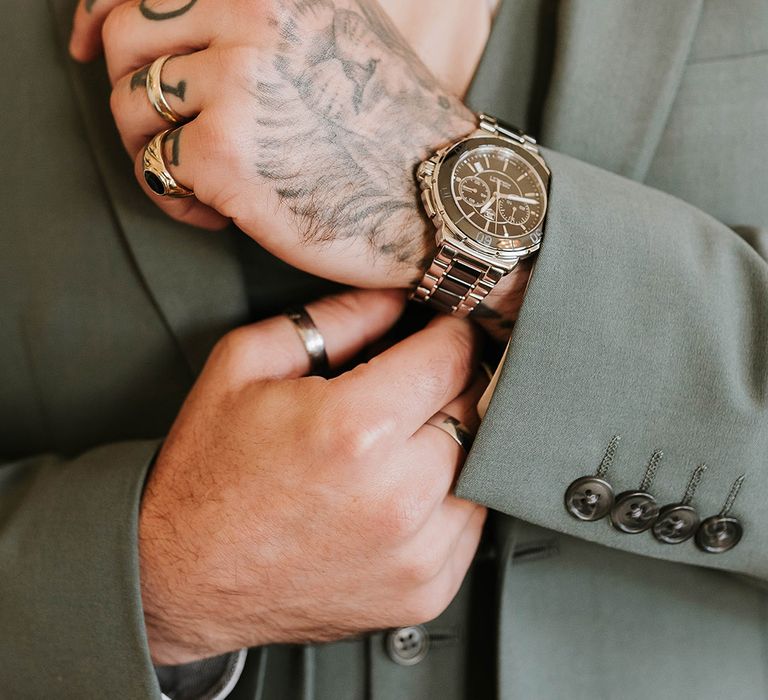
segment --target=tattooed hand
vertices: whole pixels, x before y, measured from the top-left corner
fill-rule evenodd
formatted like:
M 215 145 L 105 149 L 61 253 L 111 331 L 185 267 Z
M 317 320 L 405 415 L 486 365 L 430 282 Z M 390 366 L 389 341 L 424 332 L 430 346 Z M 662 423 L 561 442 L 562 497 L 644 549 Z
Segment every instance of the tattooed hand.
M 145 0 L 119 3 L 114 0 L 94 0 L 79 7 L 72 45 L 73 56 L 87 60 L 98 50 L 97 28 L 103 22 L 104 48 L 114 91 L 111 105 L 125 145 L 139 163 L 143 147 L 150 138 L 167 126 L 149 104 L 143 87 L 146 65 L 163 54 L 179 55 L 164 65 L 163 86 L 170 106 L 190 120 L 167 145 L 166 161 L 177 180 L 195 191 L 197 200 L 167 201 L 150 194 L 170 215 L 193 224 L 215 227 L 228 218 L 274 253 L 296 266 L 339 281 L 362 286 L 408 286 L 421 277 L 425 258 L 434 252 L 434 232 L 418 206 L 414 171 L 417 163 L 440 146 L 473 130 L 474 118 L 458 99 L 444 91 L 401 37 L 375 0 Z

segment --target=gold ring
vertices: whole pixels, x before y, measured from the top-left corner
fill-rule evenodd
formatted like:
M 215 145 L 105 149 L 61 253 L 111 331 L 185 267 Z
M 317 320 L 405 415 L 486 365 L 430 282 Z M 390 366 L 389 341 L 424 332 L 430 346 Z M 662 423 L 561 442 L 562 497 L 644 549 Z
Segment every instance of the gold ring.
M 149 101 L 153 107 L 163 119 L 172 124 L 180 124 L 186 122 L 186 118 L 173 109 L 166 99 L 162 87 L 162 71 L 165 64 L 173 55 L 165 55 L 155 60 L 150 66 L 147 72 L 146 81 L 146 90 Z
M 175 130 L 169 129 L 155 136 L 146 146 L 143 155 L 143 173 L 145 181 L 151 190 L 159 196 L 165 196 L 173 198 L 182 198 L 195 195 L 192 190 L 178 183 L 168 170 L 163 154 L 164 146 L 167 136 Z
M 469 454 L 474 438 L 474 436 L 467 426 L 462 423 L 457 419 L 442 411 L 439 411 L 428 420 L 426 424 L 437 428 L 449 435 L 452 439 L 456 441 L 465 452 Z

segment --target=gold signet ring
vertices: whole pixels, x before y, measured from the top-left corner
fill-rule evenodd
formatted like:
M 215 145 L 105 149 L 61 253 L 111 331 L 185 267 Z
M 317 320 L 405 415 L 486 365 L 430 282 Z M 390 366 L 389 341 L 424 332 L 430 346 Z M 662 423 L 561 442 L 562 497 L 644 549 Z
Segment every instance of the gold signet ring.
M 178 183 L 168 169 L 163 155 L 164 145 L 167 138 L 174 130 L 170 129 L 155 136 L 146 146 L 143 155 L 143 173 L 145 181 L 151 190 L 159 196 L 165 196 L 173 198 L 180 198 L 194 196 L 194 191 Z

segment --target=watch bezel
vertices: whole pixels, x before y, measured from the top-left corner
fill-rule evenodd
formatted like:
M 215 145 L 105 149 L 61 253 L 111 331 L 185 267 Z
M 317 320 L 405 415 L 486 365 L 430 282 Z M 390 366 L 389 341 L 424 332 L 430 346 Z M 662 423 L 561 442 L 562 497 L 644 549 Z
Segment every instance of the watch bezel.
M 547 214 L 550 172 L 542 158 L 521 144 L 501 136 L 473 134 L 438 153 L 433 174 L 429 186 L 442 226 L 437 235 L 446 238 L 448 233 L 452 241 L 466 246 L 472 252 L 492 257 L 499 261 L 516 262 L 539 249 L 543 233 L 543 226 Z M 489 235 L 466 220 L 453 199 L 451 188 L 451 179 L 454 167 L 460 158 L 468 152 L 488 145 L 511 150 L 518 157 L 530 166 L 540 181 L 545 198 L 541 217 L 538 226 L 523 235 L 508 239 L 512 242 L 512 248 L 504 250 L 480 242 L 468 231 L 455 221 L 461 221 L 477 235 Z

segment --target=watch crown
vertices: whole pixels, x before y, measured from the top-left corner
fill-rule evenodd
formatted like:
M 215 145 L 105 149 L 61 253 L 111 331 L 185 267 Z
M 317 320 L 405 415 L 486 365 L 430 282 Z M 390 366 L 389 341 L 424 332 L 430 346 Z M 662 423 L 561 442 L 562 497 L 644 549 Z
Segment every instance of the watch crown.
M 427 180 L 433 176 L 435 168 L 435 162 L 431 158 L 420 163 L 417 170 L 417 178 L 422 181 Z

